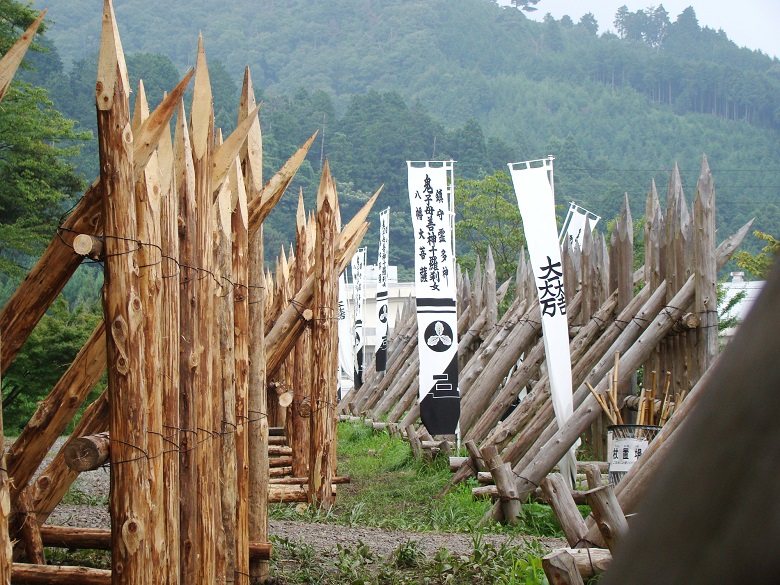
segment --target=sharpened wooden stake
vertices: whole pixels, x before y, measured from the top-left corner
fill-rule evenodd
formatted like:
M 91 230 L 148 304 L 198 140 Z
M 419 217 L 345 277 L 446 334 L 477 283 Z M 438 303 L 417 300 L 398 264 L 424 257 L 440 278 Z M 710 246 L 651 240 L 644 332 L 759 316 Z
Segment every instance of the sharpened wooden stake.
M 606 485 L 587 491 L 586 496 L 596 523 L 609 549 L 613 550 L 628 533 L 628 524 L 615 496 L 614 487 L 610 485 Z

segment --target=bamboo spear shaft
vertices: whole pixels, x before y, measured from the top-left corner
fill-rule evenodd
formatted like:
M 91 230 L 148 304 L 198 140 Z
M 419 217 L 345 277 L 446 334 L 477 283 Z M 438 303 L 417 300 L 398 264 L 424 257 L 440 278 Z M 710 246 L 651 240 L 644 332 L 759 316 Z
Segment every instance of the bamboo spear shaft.
M 128 100 L 130 90 L 124 58 L 111 1 L 105 0 L 96 92 L 101 179 L 104 203 L 106 266 L 104 293 L 104 309 L 107 325 L 109 386 L 111 394 L 109 428 L 117 447 L 112 450 L 110 510 L 112 521 L 112 582 L 143 585 L 151 582 L 151 567 L 149 549 L 143 545 L 149 527 L 150 505 L 148 492 L 149 472 L 147 459 L 139 454 L 148 453 L 146 382 L 143 375 L 145 344 L 136 251 L 136 214 L 132 199 L 134 179 L 132 141 Z

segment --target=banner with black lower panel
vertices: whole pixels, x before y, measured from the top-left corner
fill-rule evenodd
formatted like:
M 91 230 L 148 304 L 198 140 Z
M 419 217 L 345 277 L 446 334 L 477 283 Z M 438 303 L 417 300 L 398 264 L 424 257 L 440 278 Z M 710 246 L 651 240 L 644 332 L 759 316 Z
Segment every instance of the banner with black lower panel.
M 421 421 L 432 435 L 453 434 L 457 431 L 460 412 L 457 363 L 457 317 L 454 237 L 453 172 L 453 161 L 439 162 L 408 162 L 408 183 L 415 247 L 415 283 L 418 329 L 419 375 L 419 400 Z

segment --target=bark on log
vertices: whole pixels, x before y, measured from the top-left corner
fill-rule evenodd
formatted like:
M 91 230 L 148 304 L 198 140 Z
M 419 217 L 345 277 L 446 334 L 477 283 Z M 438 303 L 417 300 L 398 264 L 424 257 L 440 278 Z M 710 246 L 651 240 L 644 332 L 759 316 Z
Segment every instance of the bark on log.
M 624 539 L 628 531 L 628 524 L 615 496 L 613 485 L 605 485 L 586 492 L 587 500 L 597 526 L 606 544 L 611 551 Z
M 571 491 L 561 474 L 556 473 L 546 476 L 541 484 L 542 491 L 549 502 L 559 522 L 570 547 L 575 548 L 580 547 L 587 532 L 587 527 L 571 495 Z
M 409 441 L 412 453 L 415 458 L 418 459 L 422 458 L 422 449 L 421 442 L 415 430 L 413 425 L 409 425 L 404 428 L 407 438 Z
M 44 525 L 40 527 L 40 532 L 44 546 L 51 547 L 73 549 L 110 550 L 111 544 L 111 532 L 107 529 Z M 270 559 L 271 543 L 248 543 L 248 552 L 253 558 Z
M 511 470 L 511 465 L 503 462 L 494 445 L 488 445 L 481 452 L 483 458 L 496 486 L 501 504 L 504 522 L 513 525 L 518 523 L 521 510 L 521 502 L 517 497 L 517 493 L 515 488 Z
M 12 546 L 12 542 L 9 535 L 9 518 L 11 513 L 10 486 L 5 445 L 3 443 L 3 447 L 0 451 L 0 585 L 8 585 L 10 582 L 12 557 L 13 553 Z M 3 427 L 2 402 L 0 399 L 0 437 L 4 437 Z M 2 354 L 2 341 L 0 335 L 0 354 Z
M 45 565 L 34 565 L 19 563 L 13 563 L 12 570 L 12 584 L 17 585 L 49 585 L 53 584 L 70 585 L 110 585 L 114 582 L 112 578 L 112 571 L 108 570 L 69 566 Z
M 550 585 L 584 585 L 584 582 L 577 568 L 573 557 L 565 550 L 558 550 L 543 557 L 542 563 L 543 569 L 549 581 Z

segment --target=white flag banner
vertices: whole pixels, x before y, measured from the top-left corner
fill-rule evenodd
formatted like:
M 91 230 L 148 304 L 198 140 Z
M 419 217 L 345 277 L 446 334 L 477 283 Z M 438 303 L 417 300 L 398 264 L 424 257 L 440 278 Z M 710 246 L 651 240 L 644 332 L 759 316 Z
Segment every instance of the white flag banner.
M 342 273 L 339 277 L 338 323 L 338 350 L 339 372 L 339 400 L 342 400 L 348 392 L 342 392 L 341 380 L 344 375 L 351 380 L 354 374 L 353 351 L 353 347 L 351 329 L 351 322 L 348 318 L 347 309 L 346 274 Z
M 379 245 L 377 267 L 376 311 L 377 311 L 375 335 L 375 357 L 376 371 L 385 371 L 386 367 L 388 332 L 389 324 L 387 275 L 389 246 L 389 207 L 380 213 Z
M 569 337 L 560 248 L 556 225 L 554 202 L 553 157 L 546 159 L 508 164 L 522 218 L 527 246 L 535 277 L 539 301 L 546 358 L 552 398 L 557 423 L 560 429 L 573 412 L 571 364 L 569 345 Z M 573 448 L 560 464 L 562 473 L 569 482 L 573 481 L 576 464 Z
M 408 184 L 415 246 L 415 284 L 418 325 L 419 379 L 419 399 L 421 420 L 432 435 L 451 434 L 456 433 L 460 412 L 457 361 L 457 316 L 453 221 L 453 161 L 441 162 L 408 162 Z
M 364 343 L 364 279 L 366 256 L 366 247 L 359 249 L 353 257 L 351 263 L 353 282 L 354 329 L 354 340 L 353 361 L 354 367 L 353 386 L 356 391 L 361 388 L 363 381 Z
M 577 243 L 581 249 L 586 222 L 589 222 L 591 230 L 594 229 L 601 217 L 580 206 L 573 202 L 571 202 L 566 218 L 562 227 L 559 239 L 559 242 L 562 246 L 566 237 L 572 244 Z

